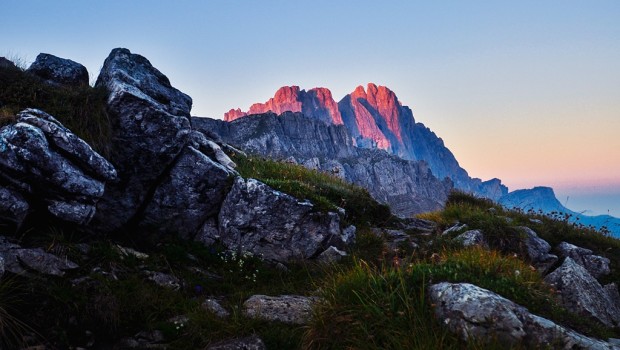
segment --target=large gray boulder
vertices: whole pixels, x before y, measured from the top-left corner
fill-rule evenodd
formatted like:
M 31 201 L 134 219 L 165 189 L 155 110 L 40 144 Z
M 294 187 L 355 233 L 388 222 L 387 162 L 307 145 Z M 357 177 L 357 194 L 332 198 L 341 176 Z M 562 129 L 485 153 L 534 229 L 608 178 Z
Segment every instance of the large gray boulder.
M 89 75 L 87 69 L 82 65 L 71 60 L 57 57 L 56 56 L 44 53 L 40 53 L 27 71 L 43 79 L 47 82 L 54 85 L 87 86 L 89 82 Z
M 594 255 L 592 251 L 588 249 L 582 248 L 566 242 L 561 242 L 556 248 L 560 256 L 564 258 L 569 257 L 578 264 L 583 266 L 593 277 L 598 278 L 610 274 L 610 260 L 604 257 Z
M 216 158 L 217 150 L 221 151 L 214 143 L 209 141 L 201 134 L 197 132 L 192 132 L 199 136 L 195 136 L 203 141 L 202 146 L 198 143 L 185 147 L 171 170 L 162 179 L 145 210 L 144 217 L 140 222 L 140 226 L 164 233 L 175 233 L 184 238 L 191 239 L 197 234 L 208 218 L 216 217 L 233 181 L 233 177 L 238 174 L 227 165 L 234 164 L 227 158 L 219 157 L 225 164 L 219 163 Z M 214 147 L 207 152 L 212 154 L 215 159 L 211 159 L 199 149 Z
M 306 201 L 301 201 L 289 195 L 277 191 L 257 180 L 237 178 L 223 203 L 219 216 L 219 226 L 218 237 L 213 237 L 229 249 L 239 251 L 248 251 L 260 256 L 266 260 L 276 262 L 286 262 L 292 259 L 309 259 L 317 256 L 335 242 L 343 240 L 339 217 L 334 213 L 324 213 L 317 211 L 311 203 Z
M 29 199 L 44 204 L 51 214 L 63 220 L 80 224 L 87 224 L 95 213 L 95 205 L 104 192 L 106 182 L 115 180 L 116 174 L 114 167 L 87 144 L 47 113 L 34 109 L 26 109 L 17 115 L 16 123 L 7 125 L 0 129 L 0 178 L 11 187 L 16 206 L 11 210 L 16 211 L 14 222 L 19 223 L 25 209 L 24 199 L 15 193 L 27 194 Z M 4 196 L 10 196 L 5 190 Z
M 551 248 L 548 242 L 539 237 L 536 232 L 529 228 L 524 226 L 518 228 L 524 233 L 523 242 L 528 260 L 542 273 L 545 273 L 557 262 L 558 258 L 556 255 L 550 254 Z
M 104 87 L 108 92 L 107 110 L 111 120 L 112 136 L 111 162 L 115 165 L 119 173 L 120 181 L 109 187 L 98 207 L 98 212 L 94 225 L 104 230 L 114 230 L 126 225 L 148 201 L 148 197 L 162 176 L 170 167 L 181 152 L 187 142 L 191 130 L 189 117 L 192 103 L 191 98 L 173 87 L 167 77 L 151 65 L 147 59 L 128 50 L 119 48 L 113 50 L 105 61 L 96 83 L 96 87 Z
M 546 276 L 544 280 L 559 291 L 561 303 L 568 309 L 587 317 L 600 322 L 608 327 L 612 327 L 620 325 L 620 306 L 614 300 L 613 296 L 582 266 L 569 257 L 567 257 L 559 268 Z
M 465 341 L 490 342 L 496 341 L 507 347 L 516 346 L 527 348 L 586 349 L 616 349 L 613 345 L 606 342 L 590 338 L 556 324 L 549 320 L 532 314 L 525 308 L 488 290 L 466 283 L 451 283 L 443 282 L 429 287 L 430 297 L 435 306 L 434 311 L 435 315 L 450 331 Z

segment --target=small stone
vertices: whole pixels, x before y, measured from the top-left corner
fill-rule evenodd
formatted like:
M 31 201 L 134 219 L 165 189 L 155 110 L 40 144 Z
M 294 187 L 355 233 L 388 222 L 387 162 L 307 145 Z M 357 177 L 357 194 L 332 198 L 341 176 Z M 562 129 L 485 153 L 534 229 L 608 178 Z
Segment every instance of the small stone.
M 266 350 L 266 347 L 264 343 L 260 338 L 255 335 L 247 337 L 232 339 L 225 340 L 211 345 L 207 347 L 207 350 Z
M 131 248 L 125 247 L 119 245 L 115 245 L 115 248 L 121 256 L 121 259 L 124 255 L 124 257 L 128 257 L 130 256 L 140 260 L 144 260 L 150 257 L 149 256 L 149 255 L 138 251 Z
M 164 273 L 160 272 L 150 271 L 145 271 L 148 277 L 148 279 L 152 281 L 158 285 L 162 287 L 174 290 L 179 290 L 181 286 L 181 283 L 179 279 L 169 274 Z
M 250 317 L 258 318 L 266 320 L 300 325 L 307 324 L 312 316 L 312 305 L 319 301 L 317 298 L 294 295 L 282 295 L 277 297 L 261 295 L 254 295 L 244 302 L 244 314 Z
M 337 248 L 333 246 L 330 246 L 330 247 L 321 253 L 317 258 L 318 261 L 326 264 L 335 263 L 339 261 L 344 257 L 347 256 L 347 252 L 342 251 Z
M 480 230 L 470 230 L 461 234 L 454 238 L 454 241 L 461 242 L 464 247 L 478 246 L 488 248 L 488 243 L 487 243 L 483 234 Z
M 207 310 L 213 313 L 217 316 L 221 318 L 226 318 L 230 316 L 230 312 L 228 311 L 223 307 L 221 305 L 216 299 L 211 298 L 208 298 L 202 303 L 202 307 Z
M 442 235 L 447 235 L 454 232 L 459 232 L 468 228 L 467 224 L 461 224 L 457 223 L 442 232 Z

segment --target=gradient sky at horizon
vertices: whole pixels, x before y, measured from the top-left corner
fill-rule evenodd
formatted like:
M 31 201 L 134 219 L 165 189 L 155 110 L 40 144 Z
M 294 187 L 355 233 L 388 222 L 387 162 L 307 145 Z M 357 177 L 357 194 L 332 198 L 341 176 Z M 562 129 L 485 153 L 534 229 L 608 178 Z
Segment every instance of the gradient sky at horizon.
M 247 109 L 251 103 L 267 101 L 281 85 L 297 85 L 306 89 L 318 86 L 330 88 L 336 100 L 368 82 L 389 86 L 404 104 L 411 107 L 416 118 L 438 134 L 470 175 L 484 179 L 499 177 L 511 190 L 543 185 L 555 187 L 559 200 L 573 210 L 620 216 L 620 1 L 403 1 L 218 1 L 110 0 L 103 2 L 59 0 L 2 0 L 0 56 L 17 57 L 27 65 L 42 51 L 84 63 L 94 79 L 111 48 L 125 47 L 148 58 L 179 89 L 193 97 L 195 115 L 219 118 L 230 108 Z

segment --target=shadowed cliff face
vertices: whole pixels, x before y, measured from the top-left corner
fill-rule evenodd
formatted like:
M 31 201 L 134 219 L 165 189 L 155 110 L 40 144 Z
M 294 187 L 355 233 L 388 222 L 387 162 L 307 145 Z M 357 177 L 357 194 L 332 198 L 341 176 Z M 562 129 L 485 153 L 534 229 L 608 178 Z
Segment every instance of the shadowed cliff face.
M 297 86 L 286 86 L 281 88 L 276 92 L 275 96 L 264 103 L 255 103 L 249 108 L 248 112 L 244 112 L 239 109 L 232 109 L 224 115 L 224 121 L 232 121 L 247 115 L 260 114 L 270 112 L 281 114 L 286 111 L 295 112 L 301 112 L 307 115 L 331 124 L 339 125 L 343 124 L 341 115 L 338 109 L 338 106 L 331 95 L 331 91 L 325 88 L 314 88 L 307 91 L 301 89 Z
M 426 162 L 406 160 L 380 150 L 355 147 L 350 134 L 345 126 L 324 123 L 300 113 L 285 112 L 279 116 L 270 112 L 229 122 L 204 118 L 193 118 L 192 123 L 196 129 L 216 133 L 224 141 L 251 153 L 298 163 L 310 168 L 328 172 L 367 189 L 377 201 L 390 205 L 393 213 L 404 216 L 438 209 L 442 207 L 452 186 L 450 179 L 442 181 L 433 176 Z
M 231 121 L 249 115 L 271 112 L 278 114 L 288 111 L 302 113 L 310 118 L 337 125 L 344 124 L 352 140 L 358 148 L 379 149 L 406 160 L 424 160 L 436 178 L 442 179 L 447 177 L 453 182 L 455 188 L 496 200 L 507 193 L 508 189 L 497 179 L 486 181 L 471 177 L 460 165 L 450 150 L 444 145 L 443 140 L 423 124 L 416 122 L 410 108 L 402 105 L 393 91 L 386 87 L 370 83 L 365 87 L 359 86 L 336 104 L 327 88 L 317 88 L 305 91 L 296 86 L 282 87 L 276 92 L 275 96 L 265 103 L 258 103 L 251 106 L 248 112 L 244 112 L 239 109 L 229 111 L 224 117 L 224 121 Z

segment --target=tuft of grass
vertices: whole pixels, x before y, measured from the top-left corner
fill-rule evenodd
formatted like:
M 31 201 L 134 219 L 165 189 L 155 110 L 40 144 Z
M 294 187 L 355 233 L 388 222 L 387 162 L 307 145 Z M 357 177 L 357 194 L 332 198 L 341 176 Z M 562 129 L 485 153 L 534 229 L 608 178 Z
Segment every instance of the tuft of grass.
M 38 336 L 30 326 L 23 321 L 19 306 L 25 296 L 23 291 L 19 290 L 19 286 L 13 279 L 4 277 L 0 282 L 0 348 L 22 348 L 28 345 L 26 340 L 28 336 Z
M 339 207 L 345 209 L 347 221 L 360 226 L 382 226 L 393 219 L 388 206 L 381 204 L 374 200 L 366 190 L 358 186 L 346 182 L 341 179 L 331 175 L 306 168 L 302 166 L 256 157 L 244 157 L 240 155 L 234 155 L 234 160 L 238 166 L 237 170 L 242 176 L 254 178 L 262 181 L 276 189 L 302 199 L 307 199 L 313 202 L 319 210 L 335 210 Z
M 109 155 L 111 136 L 111 126 L 106 110 L 106 104 L 107 92 L 102 88 L 93 88 L 89 86 L 75 87 L 53 86 L 45 83 L 39 78 L 20 69 L 10 68 L 0 68 L 0 120 L 0 126 L 7 124 L 14 121 L 14 116 L 20 111 L 27 108 L 37 108 L 49 113 L 60 121 L 68 128 L 91 145 L 96 151 L 105 156 Z
M 416 280 L 412 279 L 409 273 L 399 269 L 374 267 L 362 261 L 357 261 L 352 268 L 335 273 L 321 286 L 325 302 L 316 308 L 313 320 L 304 334 L 302 348 L 309 349 L 459 349 L 462 345 L 453 337 L 434 319 L 430 305 L 426 297 L 424 279 Z

